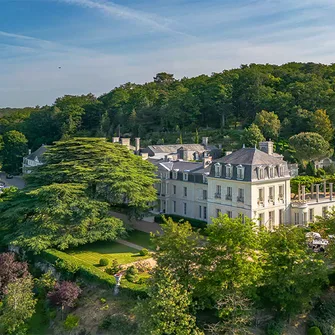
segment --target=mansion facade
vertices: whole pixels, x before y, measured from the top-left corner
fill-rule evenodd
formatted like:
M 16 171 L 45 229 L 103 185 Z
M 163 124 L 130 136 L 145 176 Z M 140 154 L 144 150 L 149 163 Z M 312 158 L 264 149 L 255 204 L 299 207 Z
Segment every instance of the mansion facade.
M 202 162 L 191 162 L 179 160 L 173 161 L 168 160 L 158 163 L 158 172 L 160 181 L 157 185 L 158 197 L 158 208 L 160 213 L 173 214 L 205 221 L 210 223 L 212 218 L 218 217 L 220 213 L 225 214 L 232 218 L 240 216 L 246 216 L 271 229 L 281 224 L 306 224 L 314 220 L 315 216 L 322 216 L 335 205 L 335 199 L 333 199 L 333 185 L 314 185 L 311 194 L 306 194 L 304 185 L 300 188 L 298 198 L 293 198 L 291 193 L 290 180 L 296 173 L 296 167 L 292 168 L 281 156 L 273 152 L 273 142 L 260 142 L 260 150 L 253 148 L 243 148 L 213 161 L 205 157 Z M 320 187 L 324 190 L 320 193 Z

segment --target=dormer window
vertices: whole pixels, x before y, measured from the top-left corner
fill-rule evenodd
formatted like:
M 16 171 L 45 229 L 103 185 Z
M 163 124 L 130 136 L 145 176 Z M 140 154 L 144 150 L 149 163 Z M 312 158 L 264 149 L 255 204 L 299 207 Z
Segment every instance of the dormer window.
M 203 182 L 204 184 L 208 184 L 208 181 L 207 174 L 203 174 Z
M 227 164 L 226 167 L 226 178 L 232 178 L 233 174 L 233 168 L 231 164 Z
M 183 181 L 188 181 L 188 174 L 189 173 L 185 172 L 183 174 Z
M 176 180 L 178 177 L 178 170 L 173 170 L 172 173 L 172 178 Z
M 284 176 L 284 166 L 283 165 L 279 165 L 278 169 L 279 173 L 279 176 L 282 177 Z
M 258 179 L 264 179 L 264 167 L 260 166 L 259 168 L 258 166 Z
M 222 173 L 222 167 L 220 163 L 216 163 L 214 166 L 215 168 L 215 177 L 221 177 Z
M 274 166 L 269 166 L 268 168 L 268 172 L 269 178 L 274 178 L 275 176 L 275 170 Z
M 245 169 L 242 165 L 238 165 L 237 168 L 237 179 L 239 180 L 243 180 L 244 178 L 244 169 Z

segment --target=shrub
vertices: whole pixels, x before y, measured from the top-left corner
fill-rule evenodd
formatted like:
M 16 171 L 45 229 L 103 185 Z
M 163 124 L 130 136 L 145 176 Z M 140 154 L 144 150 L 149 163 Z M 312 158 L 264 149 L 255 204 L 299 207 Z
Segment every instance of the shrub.
M 112 262 L 111 268 L 112 274 L 115 274 L 119 272 L 120 270 L 120 266 L 117 260 L 115 258 Z
M 106 299 L 105 298 L 101 298 L 100 301 L 103 305 L 104 304 L 106 303 Z
M 149 253 L 148 249 L 144 248 L 140 251 L 140 255 L 143 256 L 147 256 Z
M 154 221 L 157 223 L 164 223 L 164 218 L 166 219 L 170 218 L 175 222 L 189 222 L 192 227 L 195 228 L 205 229 L 207 226 L 207 222 L 200 220 L 184 217 L 172 214 L 170 215 L 157 215 L 154 217 Z
M 126 271 L 125 278 L 130 282 L 135 282 L 137 279 L 138 271 L 134 265 L 132 266 L 130 266 Z
M 285 324 L 284 321 L 280 320 L 274 320 L 270 321 L 267 327 L 266 332 L 267 335 L 282 335 L 284 331 Z
M 64 328 L 69 331 L 73 330 L 74 328 L 78 327 L 80 318 L 78 316 L 71 314 L 69 314 L 64 322 Z
M 101 258 L 99 262 L 99 265 L 102 266 L 108 266 L 109 264 L 109 260 L 106 258 Z
M 314 326 L 310 328 L 309 327 L 308 334 L 309 335 L 322 335 L 322 334 L 319 328 L 315 326 Z
M 73 279 L 79 270 L 79 266 L 77 263 L 73 262 L 63 259 L 57 259 L 55 263 L 56 268 L 60 271 L 62 272 L 62 274 L 69 278 L 69 277 Z

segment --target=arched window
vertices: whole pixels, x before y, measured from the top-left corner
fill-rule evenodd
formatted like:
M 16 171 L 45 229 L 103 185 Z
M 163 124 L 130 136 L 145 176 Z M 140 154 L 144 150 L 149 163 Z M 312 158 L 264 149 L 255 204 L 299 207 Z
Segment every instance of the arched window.
M 227 164 L 226 167 L 226 178 L 232 178 L 233 174 L 233 168 L 231 164 Z
M 275 170 L 274 166 L 269 166 L 268 169 L 268 174 L 269 178 L 274 178 L 275 176 Z
M 221 177 L 222 173 L 222 167 L 220 163 L 216 163 L 214 167 L 215 167 L 215 177 Z
M 239 180 L 243 180 L 244 178 L 244 169 L 245 169 L 242 165 L 238 165 L 237 168 L 237 179 Z

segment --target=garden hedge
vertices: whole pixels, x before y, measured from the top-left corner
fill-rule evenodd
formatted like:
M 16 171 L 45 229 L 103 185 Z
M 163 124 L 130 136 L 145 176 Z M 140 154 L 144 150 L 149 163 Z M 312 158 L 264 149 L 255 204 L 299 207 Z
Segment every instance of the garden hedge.
M 165 215 L 157 215 L 154 217 L 154 221 L 157 223 L 164 223 L 164 218 L 166 219 L 170 218 L 175 222 L 188 222 L 190 223 L 192 227 L 196 228 L 205 229 L 207 226 L 207 222 L 205 221 L 195 219 L 191 218 L 184 217 L 177 215 L 171 214 L 167 214 Z

